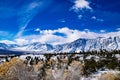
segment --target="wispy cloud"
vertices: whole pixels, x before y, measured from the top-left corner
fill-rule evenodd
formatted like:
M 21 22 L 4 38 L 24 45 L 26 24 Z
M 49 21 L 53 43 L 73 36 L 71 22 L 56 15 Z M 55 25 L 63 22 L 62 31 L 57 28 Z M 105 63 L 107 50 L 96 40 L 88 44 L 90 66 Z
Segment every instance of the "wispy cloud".
M 0 9 L 0 18 L 4 18 L 3 19 L 15 16 L 16 14 L 17 16 L 16 12 L 17 13 L 15 9 L 11 7 L 1 6 Z M 9 14 L 8 15 L 8 13 L 9 13 Z
M 11 39 L 12 36 L 13 38 L 13 34 L 11 32 L 5 31 L 0 31 L 0 40 L 7 39 L 5 38 L 10 39 Z
M 120 31 L 120 28 L 115 29 L 119 31 Z
M 64 19 L 59 19 L 58 22 L 65 23 L 67 21 Z
M 44 0 L 36 0 L 36 1 L 31 2 L 29 4 L 27 4 L 22 7 L 21 10 L 18 12 L 19 19 L 18 18 L 19 32 L 17 33 L 16 37 L 19 37 L 22 36 L 23 33 L 29 23 L 34 17 L 41 10 L 44 8 L 50 3 L 50 1 L 44 1 Z M 51 1 L 52 1 L 52 0 Z
M 7 40 L 0 40 L 0 43 L 12 44 L 17 44 L 13 41 Z
M 20 37 L 24 31 L 28 24 L 37 13 L 39 11 L 40 5 L 43 3 L 41 2 L 32 2 L 22 7 L 20 12 L 18 13 L 19 17 L 18 22 L 20 30 L 19 31 L 16 36 L 16 37 Z
M 65 20 L 61 20 L 62 24 L 63 23 L 67 22 Z
M 0 36 L 8 36 L 10 34 L 6 31 L 0 31 Z

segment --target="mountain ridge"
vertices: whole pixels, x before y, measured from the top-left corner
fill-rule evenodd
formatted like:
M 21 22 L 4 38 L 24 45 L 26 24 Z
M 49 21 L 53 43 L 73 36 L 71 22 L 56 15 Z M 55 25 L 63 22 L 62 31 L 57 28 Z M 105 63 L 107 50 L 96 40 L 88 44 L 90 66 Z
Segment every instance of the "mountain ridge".
M 31 43 L 24 45 L 20 46 L 22 45 L 14 44 L 9 44 L 9 45 L 4 43 L 0 43 L 0 49 L 10 50 L 14 50 L 18 51 L 16 50 L 23 51 L 35 51 L 43 53 L 50 53 L 57 52 L 55 53 L 65 52 L 69 52 L 67 53 L 71 52 L 75 52 L 86 51 L 90 51 L 103 49 L 110 50 L 116 50 L 120 49 L 120 36 L 116 36 L 114 37 L 105 38 L 103 37 L 99 37 L 95 39 L 88 39 L 80 38 L 72 42 L 67 43 L 63 44 L 54 45 L 46 43 L 42 44 L 44 43 L 37 42 Z

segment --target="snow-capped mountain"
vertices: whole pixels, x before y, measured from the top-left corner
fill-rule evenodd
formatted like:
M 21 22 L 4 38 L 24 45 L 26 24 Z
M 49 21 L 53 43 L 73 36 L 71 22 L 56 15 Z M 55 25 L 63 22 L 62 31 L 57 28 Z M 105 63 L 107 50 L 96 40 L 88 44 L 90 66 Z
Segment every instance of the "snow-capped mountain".
M 0 49 L 8 49 L 10 47 L 8 45 L 4 43 L 0 43 Z
M 39 42 L 36 42 L 28 44 L 21 46 L 12 48 L 15 50 L 29 51 L 34 51 L 45 52 L 43 53 L 49 52 L 53 50 L 53 46 L 49 44 L 43 44 Z
M 36 51 L 44 53 L 59 52 L 74 52 L 87 51 L 98 50 L 102 49 L 111 50 L 116 50 L 120 49 L 120 37 L 118 36 L 116 37 L 111 37 L 107 38 L 99 37 L 95 39 L 79 39 L 69 43 L 56 45 L 53 45 L 45 43 L 43 44 L 39 42 L 30 43 L 22 46 L 15 44 L 8 45 L 4 43 L 0 43 L 0 49 L 16 50 L 29 51 Z
M 112 37 L 106 38 L 98 37 L 100 38 L 92 39 L 79 39 L 73 42 L 69 43 L 64 46 L 63 51 L 67 51 L 71 52 L 76 51 L 74 52 L 87 51 L 98 50 L 102 49 L 111 50 L 115 50 L 120 49 L 120 37 Z
M 12 44 L 0 43 L 0 49 L 8 49 L 16 47 L 20 47 L 19 46 L 18 44 Z

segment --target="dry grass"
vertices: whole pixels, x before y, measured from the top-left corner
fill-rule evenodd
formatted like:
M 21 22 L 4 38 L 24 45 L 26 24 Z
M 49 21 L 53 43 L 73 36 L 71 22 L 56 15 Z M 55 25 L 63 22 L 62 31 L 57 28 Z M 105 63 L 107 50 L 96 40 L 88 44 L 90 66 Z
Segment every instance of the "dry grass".
M 106 74 L 102 74 L 98 79 L 99 80 L 120 80 L 120 74 L 115 73 L 117 74 L 113 73 L 104 73 Z

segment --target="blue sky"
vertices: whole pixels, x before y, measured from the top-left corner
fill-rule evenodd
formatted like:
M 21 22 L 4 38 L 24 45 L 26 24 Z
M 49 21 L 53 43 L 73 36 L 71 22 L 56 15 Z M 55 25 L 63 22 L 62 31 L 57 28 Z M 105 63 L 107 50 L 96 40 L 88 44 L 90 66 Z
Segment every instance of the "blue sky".
M 94 38 L 97 37 L 102 34 L 105 35 L 107 34 L 112 35 L 117 33 L 120 29 L 120 10 L 119 8 L 120 4 L 120 0 L 16 0 L 0 0 L 0 40 L 3 41 L 9 41 L 18 42 L 22 41 L 23 43 L 26 42 L 32 41 L 32 42 L 36 41 L 41 42 L 55 43 L 60 42 L 64 40 L 65 42 L 69 42 L 79 38 L 89 38 L 95 36 Z M 74 35 L 71 37 L 69 36 Z M 72 39 L 69 41 L 67 40 Z

